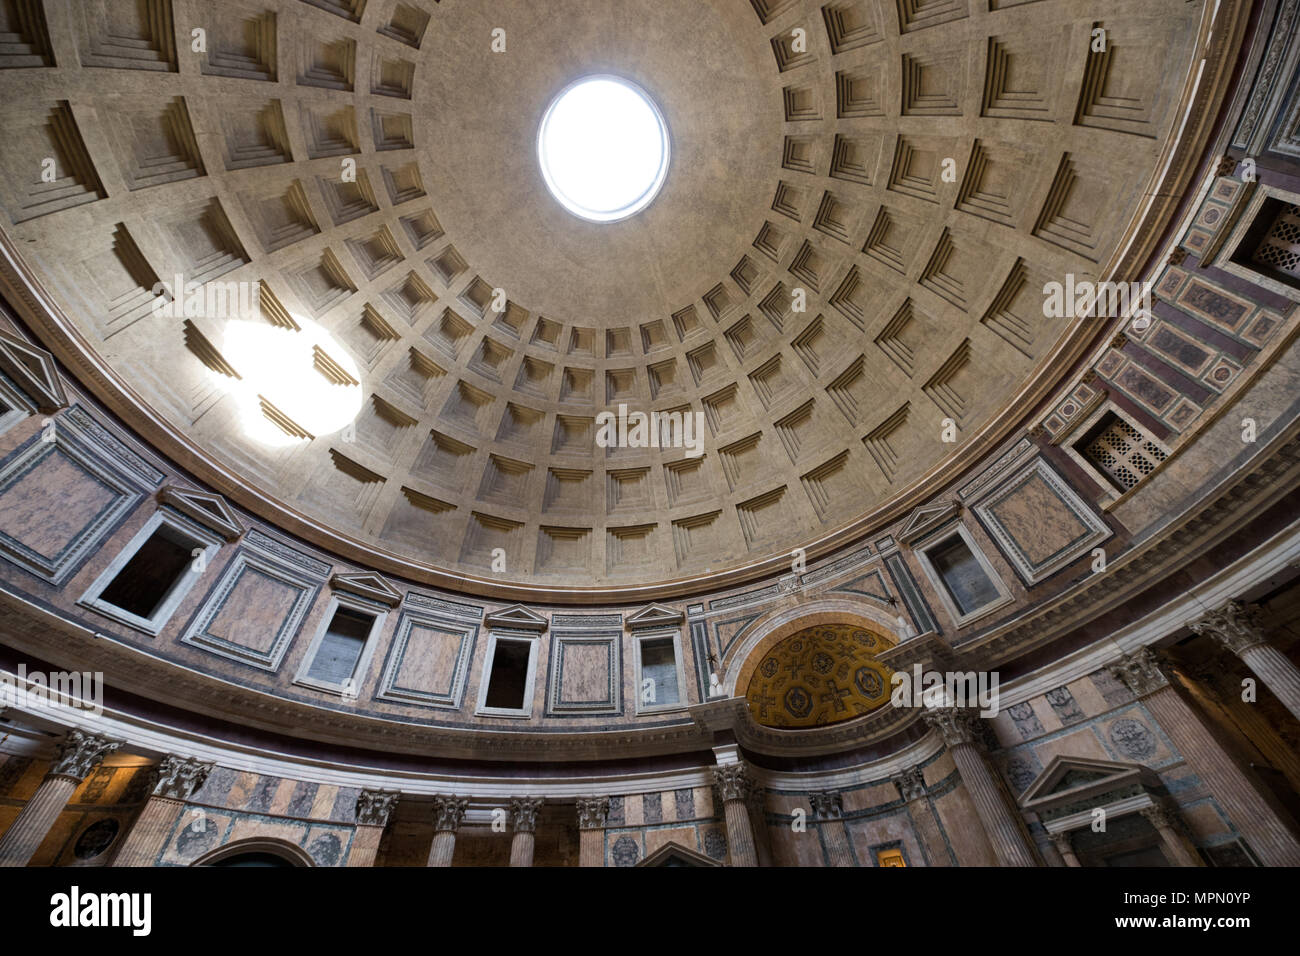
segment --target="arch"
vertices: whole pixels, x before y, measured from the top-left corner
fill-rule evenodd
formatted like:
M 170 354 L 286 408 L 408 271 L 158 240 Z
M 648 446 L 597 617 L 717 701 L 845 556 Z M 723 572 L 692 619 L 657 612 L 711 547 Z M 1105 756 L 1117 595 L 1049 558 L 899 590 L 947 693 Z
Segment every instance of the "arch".
M 896 620 L 871 603 L 847 598 L 834 598 L 814 601 L 797 607 L 772 612 L 762 617 L 749 629 L 749 633 L 732 653 L 721 678 L 722 685 L 728 697 L 742 696 L 754 671 L 765 654 L 783 640 L 808 627 L 824 624 L 854 624 L 869 630 L 893 646 L 899 642 Z
M 255 837 L 242 840 L 220 847 L 204 855 L 194 862 L 191 866 L 207 866 L 223 863 L 236 857 L 265 855 L 278 858 L 295 867 L 314 867 L 315 863 L 302 847 L 280 839 Z

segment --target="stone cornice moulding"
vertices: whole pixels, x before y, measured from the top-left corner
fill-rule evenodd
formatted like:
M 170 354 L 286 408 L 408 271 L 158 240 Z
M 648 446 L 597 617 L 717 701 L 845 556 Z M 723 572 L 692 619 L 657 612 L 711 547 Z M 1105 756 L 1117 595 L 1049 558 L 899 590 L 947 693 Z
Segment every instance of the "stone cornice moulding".
M 169 506 L 217 533 L 228 542 L 236 541 L 244 534 L 245 528 L 235 513 L 220 496 L 192 489 L 180 487 L 169 483 L 156 493 L 159 503 Z
M 509 630 L 525 630 L 541 633 L 546 631 L 550 625 L 549 619 L 520 604 L 486 615 L 484 622 L 487 627 Z
M 373 572 L 358 572 L 356 573 L 335 573 L 330 580 L 330 585 L 333 590 L 363 597 L 394 609 L 403 602 L 403 595 L 390 584 L 383 576 Z
M 1243 593 L 1259 582 L 1283 572 L 1300 559 L 1300 518 L 1266 543 L 1196 587 L 1100 641 L 1044 668 L 1030 677 L 1013 680 L 1000 687 L 999 704 L 1002 709 L 1023 702 L 1093 673 L 1142 647 L 1153 646 L 1203 617 L 1208 611 Z
M 9 376 L 41 412 L 50 413 L 69 405 L 53 356 L 43 349 L 34 347 L 0 328 L 0 370 Z
M 678 627 L 686 620 L 683 612 L 657 603 L 652 603 L 629 616 L 624 623 L 628 629 L 634 630 L 658 627 Z
M 641 772 L 548 778 L 541 774 L 528 777 L 446 775 L 401 770 L 340 767 L 338 762 L 295 757 L 238 743 L 226 743 L 204 735 L 184 732 L 107 708 L 99 717 L 87 711 L 57 705 L 30 710 L 19 708 L 14 711 L 42 725 L 125 740 L 124 749 L 160 755 L 184 752 L 190 762 L 213 763 L 216 767 L 360 790 L 396 792 L 403 797 L 471 795 L 467 822 L 486 822 L 492 810 L 517 797 L 545 797 L 551 803 L 579 798 L 664 792 L 671 790 L 712 786 L 714 764 L 665 772 Z M 936 735 L 931 734 L 886 757 L 823 774 L 770 771 L 747 761 L 746 766 L 758 785 L 781 789 L 834 789 L 881 781 L 938 753 L 942 746 Z

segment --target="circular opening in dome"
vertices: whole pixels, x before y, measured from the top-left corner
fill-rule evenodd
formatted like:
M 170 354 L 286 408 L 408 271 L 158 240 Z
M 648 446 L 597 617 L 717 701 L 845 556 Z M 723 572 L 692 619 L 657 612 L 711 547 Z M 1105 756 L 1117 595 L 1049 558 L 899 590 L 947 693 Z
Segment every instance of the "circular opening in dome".
M 619 77 L 600 75 L 585 77 L 566 87 L 548 107 L 539 129 L 538 150 L 541 171 L 552 194 L 571 213 L 589 221 L 607 223 L 627 219 L 650 205 L 666 180 L 670 159 L 670 143 L 666 123 L 660 110 L 640 87 Z

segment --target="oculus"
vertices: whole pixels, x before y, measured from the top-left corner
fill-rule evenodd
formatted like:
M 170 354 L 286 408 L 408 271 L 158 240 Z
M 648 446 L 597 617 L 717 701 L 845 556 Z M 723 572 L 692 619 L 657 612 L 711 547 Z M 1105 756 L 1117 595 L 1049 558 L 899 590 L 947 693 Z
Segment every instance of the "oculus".
M 621 78 L 605 74 L 581 78 L 562 90 L 546 110 L 538 131 L 538 156 L 542 174 L 551 193 L 571 214 L 592 222 L 611 223 L 626 219 L 645 209 L 654 200 L 666 180 L 670 162 L 671 148 L 667 126 L 661 111 L 641 88 Z

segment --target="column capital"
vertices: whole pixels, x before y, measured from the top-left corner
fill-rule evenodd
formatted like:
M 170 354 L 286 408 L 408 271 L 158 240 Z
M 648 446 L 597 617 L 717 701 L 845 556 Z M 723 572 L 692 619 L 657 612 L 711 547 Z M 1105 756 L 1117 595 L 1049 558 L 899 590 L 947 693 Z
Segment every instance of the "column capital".
M 189 800 L 205 783 L 215 764 L 167 754 L 154 770 L 152 796 L 181 801 Z
M 400 792 L 387 790 L 363 790 L 357 797 L 355 811 L 357 824 L 363 826 L 385 827 L 400 798 Z
M 61 776 L 70 778 L 80 782 L 109 754 L 117 750 L 121 745 L 122 741 L 114 741 L 109 738 L 72 729 L 58 745 L 58 753 L 47 776 Z
M 975 746 L 982 744 L 982 735 L 974 712 L 968 708 L 950 707 L 927 707 L 922 714 L 923 719 L 929 726 L 938 729 L 946 746 L 950 748 L 964 744 Z
M 718 788 L 724 802 L 746 799 L 754 786 L 754 781 L 749 777 L 745 763 L 737 763 L 711 768 L 715 784 Z
M 839 819 L 843 813 L 842 796 L 839 792 L 829 791 L 809 793 L 809 800 L 815 816 L 821 820 Z
M 898 790 L 903 801 L 907 803 L 924 798 L 926 794 L 926 785 L 921 768 L 913 766 L 894 776 L 892 780 Z
M 1162 668 L 1162 657 L 1150 647 L 1143 647 L 1122 658 L 1109 668 L 1112 674 L 1126 686 L 1138 698 L 1146 697 L 1169 686 L 1169 681 Z
M 579 830 L 600 830 L 605 828 L 610 805 L 610 799 L 607 795 L 598 797 L 581 797 L 577 799 L 577 809 L 579 826 Z
M 435 832 L 455 832 L 460 826 L 468 807 L 469 802 L 468 798 L 449 796 L 437 796 L 433 798 Z
M 1209 636 L 1221 646 L 1238 655 L 1251 648 L 1268 642 L 1263 625 L 1263 612 L 1258 606 L 1233 600 L 1188 625 L 1189 629 L 1199 635 Z
M 1169 829 L 1179 833 L 1183 832 L 1182 820 L 1177 813 L 1167 806 L 1156 804 L 1139 810 L 1142 817 L 1158 830 Z
M 510 798 L 509 805 L 509 810 L 513 831 L 517 833 L 523 832 L 530 833 L 535 832 L 537 815 L 544 803 L 544 798 L 537 797 L 521 798 Z
M 1063 855 L 1067 853 L 1073 853 L 1072 837 L 1070 831 L 1063 831 L 1048 834 L 1049 840 L 1054 847 Z

